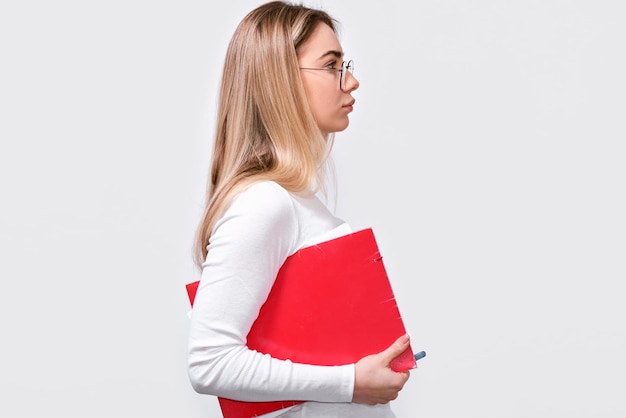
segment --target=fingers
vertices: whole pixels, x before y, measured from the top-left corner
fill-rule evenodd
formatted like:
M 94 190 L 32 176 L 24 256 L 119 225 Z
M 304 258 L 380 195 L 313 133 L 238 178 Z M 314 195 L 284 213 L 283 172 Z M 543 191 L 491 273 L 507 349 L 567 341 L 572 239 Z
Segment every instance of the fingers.
M 359 360 L 355 365 L 355 377 L 353 397 L 353 402 L 369 404 L 383 404 L 396 399 L 410 375 L 409 371 L 399 372 L 393 371 L 390 367 L 391 362 L 408 348 L 409 344 L 409 336 L 405 334 L 392 343 L 388 348 L 377 354 L 367 356 Z
M 405 334 L 397 339 L 394 343 L 381 353 L 385 359 L 385 361 L 389 363 L 408 348 L 410 339 L 408 334 Z

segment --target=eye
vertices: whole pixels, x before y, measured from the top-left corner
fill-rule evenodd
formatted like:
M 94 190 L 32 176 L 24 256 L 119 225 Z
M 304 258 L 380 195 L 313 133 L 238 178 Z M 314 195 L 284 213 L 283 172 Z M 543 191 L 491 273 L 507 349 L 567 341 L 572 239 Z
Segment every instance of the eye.
M 329 69 L 330 70 L 337 70 L 340 68 L 337 68 L 338 62 L 339 61 L 335 60 L 327 64 L 325 68 Z

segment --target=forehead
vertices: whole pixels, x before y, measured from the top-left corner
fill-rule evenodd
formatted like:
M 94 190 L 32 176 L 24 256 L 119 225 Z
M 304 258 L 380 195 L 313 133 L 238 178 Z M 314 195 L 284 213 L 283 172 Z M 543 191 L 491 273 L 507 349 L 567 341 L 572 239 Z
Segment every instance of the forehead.
M 325 59 L 330 55 L 338 55 L 343 56 L 343 52 L 336 34 L 329 26 L 323 23 L 319 23 L 316 27 L 307 41 L 302 44 L 298 50 L 298 55 L 300 59 L 315 60 Z

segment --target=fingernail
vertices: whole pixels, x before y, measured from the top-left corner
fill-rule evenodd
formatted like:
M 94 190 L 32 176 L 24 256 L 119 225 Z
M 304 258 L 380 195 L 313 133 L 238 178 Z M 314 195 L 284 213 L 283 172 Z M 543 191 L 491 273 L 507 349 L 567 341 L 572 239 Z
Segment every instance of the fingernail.
M 410 337 L 408 334 L 404 334 L 400 339 L 401 343 L 405 344 L 406 343 L 409 341 Z

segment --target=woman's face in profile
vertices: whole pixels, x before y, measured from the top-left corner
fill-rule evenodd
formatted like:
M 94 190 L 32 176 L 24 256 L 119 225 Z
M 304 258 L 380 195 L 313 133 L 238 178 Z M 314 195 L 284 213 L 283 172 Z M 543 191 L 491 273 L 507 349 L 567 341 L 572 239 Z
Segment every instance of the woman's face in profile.
M 302 44 L 298 50 L 298 60 L 302 78 L 308 101 L 314 117 L 321 131 L 325 134 L 342 131 L 347 128 L 349 121 L 348 114 L 353 111 L 354 100 L 351 93 L 359 87 L 359 81 L 348 71 L 344 71 L 343 80 L 343 91 L 340 87 L 340 71 L 344 58 L 341 46 L 335 33 L 327 24 L 319 23 L 308 40 Z

